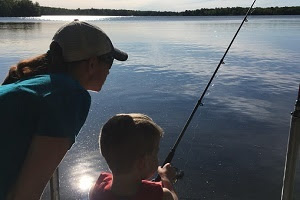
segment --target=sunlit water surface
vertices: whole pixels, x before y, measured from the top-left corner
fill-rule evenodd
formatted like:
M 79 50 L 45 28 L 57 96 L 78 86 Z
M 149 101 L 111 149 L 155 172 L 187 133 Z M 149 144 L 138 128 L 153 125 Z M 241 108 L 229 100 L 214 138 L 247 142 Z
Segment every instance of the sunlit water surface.
M 98 150 L 98 137 L 101 126 L 111 116 L 117 113 L 138 112 L 148 114 L 166 131 L 161 143 L 159 158 L 162 162 L 171 148 L 238 27 L 243 17 L 116 17 L 91 16 L 44 16 L 36 18 L 0 18 L 0 80 L 4 78 L 9 67 L 20 60 L 46 52 L 56 30 L 67 21 L 77 19 L 89 21 L 101 27 L 111 38 L 115 45 L 129 54 L 128 62 L 115 62 L 105 85 L 100 93 L 92 93 L 92 103 L 89 116 L 78 137 L 76 142 L 66 156 L 60 166 L 60 191 L 62 199 L 87 199 L 88 190 L 101 171 L 108 169 Z M 176 189 L 181 199 L 248 200 L 273 200 L 280 199 L 286 148 L 289 130 L 290 113 L 293 109 L 300 79 L 300 16 L 250 16 L 249 21 L 242 28 L 210 88 L 203 102 L 204 106 L 199 108 L 176 152 L 173 164 L 185 172 L 185 177 L 176 184 Z M 296 172 L 295 200 L 300 198 L 300 183 L 299 170 Z M 49 192 L 47 187 L 42 199 L 50 199 Z

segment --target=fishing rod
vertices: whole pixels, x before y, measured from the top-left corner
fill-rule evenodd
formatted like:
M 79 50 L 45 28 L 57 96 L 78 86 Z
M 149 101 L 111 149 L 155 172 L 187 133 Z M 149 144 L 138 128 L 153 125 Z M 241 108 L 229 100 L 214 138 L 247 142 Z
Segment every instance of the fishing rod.
M 170 163 L 172 160 L 175 154 L 176 149 L 181 140 L 185 133 L 185 132 L 189 125 L 193 117 L 199 106 L 203 106 L 202 100 L 204 97 L 206 93 L 221 65 L 224 64 L 224 59 L 226 56 L 235 39 L 244 23 L 244 22 L 248 22 L 247 17 L 249 14 L 252 8 L 256 1 L 257 0 L 254 0 L 254 1 L 251 6 L 248 10 L 246 14 L 239 27 L 230 43 L 225 52 L 218 65 L 209 81 L 204 90 L 200 98 L 194 108 L 186 123 L 181 132 L 175 143 L 165 160 L 162 166 L 163 166 L 167 163 Z M 158 174 L 154 181 L 158 182 L 159 180 L 160 182 L 161 178 Z M 183 171 L 182 171 L 178 174 L 177 178 L 182 178 L 183 174 Z

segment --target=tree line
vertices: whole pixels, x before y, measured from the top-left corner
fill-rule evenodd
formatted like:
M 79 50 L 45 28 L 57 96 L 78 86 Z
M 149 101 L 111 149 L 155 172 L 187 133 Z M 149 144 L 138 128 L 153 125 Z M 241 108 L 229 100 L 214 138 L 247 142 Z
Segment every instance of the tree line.
M 207 8 L 192 10 L 186 10 L 182 12 L 162 11 L 145 11 L 117 9 L 97 9 L 93 8 L 89 9 L 70 9 L 62 8 L 44 7 L 39 5 L 39 3 L 34 3 L 30 0 L 0 0 L 0 17 L 26 17 L 30 16 L 53 15 L 85 15 L 120 16 L 223 16 L 244 15 L 249 8 L 236 7 L 230 8 L 221 8 L 207 9 Z M 253 15 L 300 15 L 300 6 L 295 6 L 293 7 L 282 7 L 256 8 L 252 14 Z
M 95 8 L 87 9 L 79 9 L 81 8 L 75 9 L 55 8 L 49 7 L 41 7 L 41 14 L 44 15 L 90 15 L 121 16 L 224 16 L 243 15 L 247 12 L 248 8 L 237 7 L 229 8 L 200 9 L 192 10 L 187 10 L 182 12 L 160 11 L 148 11 L 126 10 L 122 9 L 118 10 L 112 9 L 93 9 Z M 300 15 L 300 5 L 295 7 L 282 7 L 256 8 L 252 14 L 253 15 Z
M 41 15 L 40 11 L 40 7 L 39 3 L 33 3 L 32 1 L 28 0 L 0 0 L 0 17 L 24 17 L 35 16 L 39 16 Z
M 236 7 L 232 8 L 223 8 L 207 9 L 187 10 L 181 13 L 182 15 L 187 16 L 223 16 L 227 15 L 231 16 L 236 15 L 243 15 L 247 12 L 248 8 Z M 298 7 L 276 7 L 262 8 L 258 7 L 253 10 L 252 15 L 300 15 L 300 6 L 296 6 Z

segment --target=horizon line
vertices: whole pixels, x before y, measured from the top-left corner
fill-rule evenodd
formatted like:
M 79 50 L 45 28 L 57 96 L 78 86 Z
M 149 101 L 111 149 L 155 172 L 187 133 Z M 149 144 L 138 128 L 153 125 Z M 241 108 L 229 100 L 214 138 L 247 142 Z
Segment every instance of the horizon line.
M 178 13 L 182 12 L 195 10 L 208 9 L 214 9 L 231 8 L 249 8 L 247 7 L 239 7 L 241 6 L 233 7 L 223 7 L 205 8 L 187 9 L 183 11 L 177 11 L 159 10 L 143 10 L 127 9 L 123 9 L 105 8 L 74 8 L 56 7 L 40 5 L 40 7 L 58 8 L 59 9 L 77 10 L 79 9 L 86 10 L 92 9 L 105 10 L 119 10 L 136 11 L 144 11 L 149 12 L 147 11 L 162 12 L 173 12 Z M 300 7 L 300 6 L 280 6 L 282 7 L 276 6 L 272 6 L 270 7 L 254 7 L 257 8 L 261 8 L 265 9 L 270 8 L 283 8 L 296 7 Z

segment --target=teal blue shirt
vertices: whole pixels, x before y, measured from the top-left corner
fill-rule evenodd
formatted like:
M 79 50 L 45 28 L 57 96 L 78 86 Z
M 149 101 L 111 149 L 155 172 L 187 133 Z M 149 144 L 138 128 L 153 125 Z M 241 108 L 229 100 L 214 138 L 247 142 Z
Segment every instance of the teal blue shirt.
M 34 135 L 54 137 L 60 137 L 69 138 L 74 144 L 75 138 L 83 125 L 85 121 L 90 107 L 91 99 L 89 93 L 76 81 L 67 75 L 61 74 L 53 74 L 49 75 L 40 75 L 19 81 L 15 83 L 0 86 L 0 134 L 1 138 L 0 147 L 1 147 L 0 154 L 1 163 L 0 172 L 0 199 L 3 199 L 9 189 L 15 182 L 28 150 L 31 140 Z

